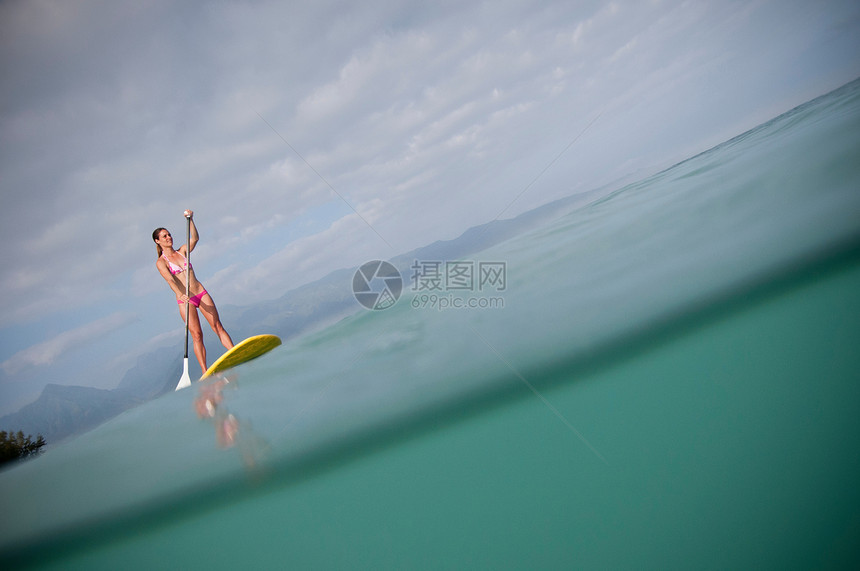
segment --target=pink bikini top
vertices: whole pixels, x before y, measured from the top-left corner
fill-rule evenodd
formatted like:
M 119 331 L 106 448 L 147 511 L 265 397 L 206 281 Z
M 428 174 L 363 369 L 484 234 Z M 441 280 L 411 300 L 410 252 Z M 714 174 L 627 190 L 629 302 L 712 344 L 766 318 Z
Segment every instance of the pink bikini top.
M 169 270 L 172 275 L 176 275 L 183 272 L 186 268 L 191 267 L 193 270 L 193 266 L 189 266 L 186 258 L 185 267 L 181 267 L 171 262 L 163 252 L 162 256 L 168 263 Z

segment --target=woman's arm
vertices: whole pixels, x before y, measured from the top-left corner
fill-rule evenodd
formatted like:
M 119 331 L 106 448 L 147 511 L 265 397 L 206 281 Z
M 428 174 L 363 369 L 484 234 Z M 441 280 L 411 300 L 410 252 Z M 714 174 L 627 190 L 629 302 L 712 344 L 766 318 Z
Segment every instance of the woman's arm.
M 195 224 L 193 218 L 193 211 L 189 210 L 185 210 L 185 214 L 190 220 L 190 239 L 189 248 L 192 252 L 196 245 L 199 240 L 199 235 Z
M 167 262 L 163 258 L 159 258 L 156 265 L 159 272 L 179 299 L 186 299 L 184 289 L 181 289 L 174 276 L 170 273 Z

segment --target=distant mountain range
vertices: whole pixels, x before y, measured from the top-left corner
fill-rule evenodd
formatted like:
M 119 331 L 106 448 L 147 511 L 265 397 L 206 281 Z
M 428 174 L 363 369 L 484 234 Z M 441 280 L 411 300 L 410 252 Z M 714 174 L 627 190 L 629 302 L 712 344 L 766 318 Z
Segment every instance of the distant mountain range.
M 125 411 L 173 390 L 182 372 L 182 359 L 161 348 L 139 358 L 137 363 L 126 373 L 117 388 L 111 390 L 51 384 L 47 385 L 37 400 L 16 412 L 0 418 L 0 430 L 44 436 L 49 446 L 92 429 Z M 244 307 L 226 306 L 219 308 L 223 320 L 229 324 L 234 338 L 244 338 L 264 330 L 286 339 L 332 323 L 362 309 L 353 296 L 351 285 L 355 268 L 336 270 L 323 278 L 290 291 L 279 299 Z M 598 190 L 561 199 L 507 220 L 497 220 L 469 229 L 456 239 L 434 243 L 388 260 L 400 270 L 405 280 L 410 280 L 412 264 L 416 261 L 437 261 L 460 260 L 549 222 L 589 202 L 602 192 Z
M 49 446 L 70 437 L 90 430 L 125 411 L 174 389 L 182 371 L 182 357 L 177 358 L 163 351 L 157 351 L 140 357 L 135 365 L 126 373 L 116 389 L 108 390 L 89 387 L 51 384 L 46 385 L 38 399 L 15 412 L 0 418 L 0 430 L 21 431 L 26 435 L 43 435 Z

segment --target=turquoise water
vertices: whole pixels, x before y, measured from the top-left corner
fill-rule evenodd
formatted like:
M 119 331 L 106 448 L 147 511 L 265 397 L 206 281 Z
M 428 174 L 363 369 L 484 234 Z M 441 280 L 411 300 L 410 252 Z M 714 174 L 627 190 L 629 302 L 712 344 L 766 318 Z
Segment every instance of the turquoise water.
M 287 343 L 264 358 L 236 369 L 230 378 L 162 397 L 36 459 L 0 473 L 0 556 L 6 563 L 68 569 L 246 566 L 288 568 L 857 568 L 860 531 L 860 419 L 860 87 L 857 81 L 696 157 L 473 257 L 475 262 L 505 262 L 507 283 L 502 292 L 458 292 L 454 295 L 502 297 L 504 308 L 437 310 L 413 307 L 410 289 L 390 310 L 360 312 L 326 330 Z M 203 401 L 217 402 L 210 417 L 196 414 Z

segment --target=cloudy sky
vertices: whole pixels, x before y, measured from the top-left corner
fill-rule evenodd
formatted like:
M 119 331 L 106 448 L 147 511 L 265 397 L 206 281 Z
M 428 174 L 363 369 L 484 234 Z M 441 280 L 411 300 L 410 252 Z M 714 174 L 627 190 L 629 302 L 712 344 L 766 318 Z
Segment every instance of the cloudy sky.
M 139 354 L 167 344 L 181 354 L 183 330 L 172 294 L 156 270 L 151 230 L 162 225 L 184 239 L 183 208 L 193 208 L 202 239 L 192 258 L 199 276 L 218 303 L 241 305 L 273 298 L 339 268 L 393 256 L 497 218 L 507 218 L 557 198 L 668 166 L 860 76 L 860 5 L 855 1 L 472 1 L 254 2 L 141 2 L 32 0 L 0 2 L 0 218 L 7 237 L 0 281 L 0 415 L 35 399 L 46 382 L 113 388 Z

